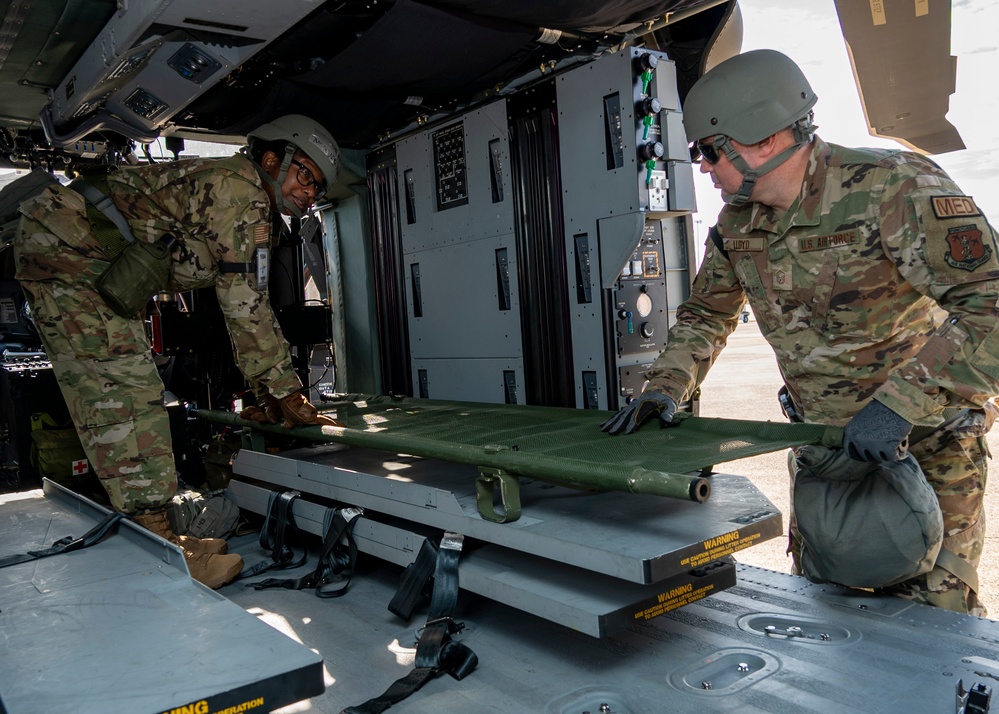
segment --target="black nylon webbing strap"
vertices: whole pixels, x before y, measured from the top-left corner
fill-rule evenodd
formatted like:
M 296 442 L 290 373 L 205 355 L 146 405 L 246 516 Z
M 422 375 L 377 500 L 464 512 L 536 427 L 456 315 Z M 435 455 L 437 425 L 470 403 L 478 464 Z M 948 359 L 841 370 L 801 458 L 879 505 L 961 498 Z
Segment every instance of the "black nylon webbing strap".
M 220 274 L 235 273 L 240 274 L 255 273 L 257 269 L 257 262 L 255 259 L 248 262 L 219 262 L 218 266 Z
M 458 564 L 464 536 L 448 532 L 443 537 L 437 552 L 434 587 L 428 618 L 416 648 L 415 667 L 409 674 L 393 683 L 383 694 L 362 704 L 343 709 L 340 714 L 379 714 L 419 689 L 428 681 L 445 672 L 459 680 L 471 673 L 477 665 L 477 657 L 466 645 L 450 640 L 451 636 L 461 630 L 463 626 L 455 623 L 452 616 L 456 605 L 459 588 L 458 575 Z
M 301 540 L 292 511 L 292 504 L 299 498 L 300 493 L 296 491 L 288 491 L 277 494 L 273 492 L 269 498 L 268 512 L 259 537 L 261 547 L 271 552 L 271 561 L 261 561 L 238 575 L 236 579 L 244 579 L 271 570 L 282 570 L 297 567 L 303 564 L 307 558 L 308 551 L 303 547 L 302 556 L 296 559 L 294 551 L 285 540 Z
M 317 578 L 315 584 L 315 594 L 321 598 L 333 598 L 342 596 L 347 592 L 356 562 L 358 549 L 353 537 L 353 529 L 358 519 L 363 513 L 363 509 L 351 507 L 337 510 L 333 516 L 333 523 L 327 526 L 327 537 L 324 544 L 319 566 L 314 574 Z M 344 546 L 340 543 L 342 536 L 346 541 L 346 553 L 342 552 Z
M 72 536 L 67 536 L 56 541 L 47 549 L 9 556 L 0 559 L 0 568 L 81 549 L 94 545 L 104 538 L 104 536 L 114 529 L 118 522 L 125 517 L 120 513 L 111 513 L 80 538 L 73 539 Z
M 724 248 L 724 244 L 719 232 L 716 224 L 710 228 L 709 227 L 708 235 L 711 241 L 712 241 L 719 252 L 727 259 L 729 258 L 728 251 Z
M 327 509 L 324 526 L 326 534 L 317 567 L 313 572 L 298 578 L 281 579 L 277 578 L 270 578 L 251 584 L 256 589 L 282 588 L 296 590 L 315 588 L 315 594 L 321 598 L 335 598 L 345 594 L 349 586 L 357 556 L 357 547 L 352 534 L 357 518 L 364 513 L 361 508 L 347 507 L 339 509 Z M 346 539 L 346 547 L 340 543 L 342 538 Z
M 429 539 L 425 539 L 415 560 L 405 570 L 399 587 L 388 607 L 391 612 L 406 621 L 410 619 L 424 587 L 433 573 L 436 563 L 438 550 L 435 544 Z

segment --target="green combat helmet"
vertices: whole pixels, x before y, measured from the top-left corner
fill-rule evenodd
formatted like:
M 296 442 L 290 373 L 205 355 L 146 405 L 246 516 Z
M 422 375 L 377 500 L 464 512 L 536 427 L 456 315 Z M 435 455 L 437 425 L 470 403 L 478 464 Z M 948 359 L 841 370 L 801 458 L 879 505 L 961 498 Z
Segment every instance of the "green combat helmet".
M 326 190 L 335 182 L 338 175 L 341 161 L 339 146 L 331 135 L 317 122 L 303 115 L 286 115 L 263 125 L 248 133 L 247 140 L 251 145 L 254 141 L 277 142 L 286 142 L 283 160 L 276 180 L 258 168 L 262 178 L 274 187 L 275 200 L 279 211 L 288 211 L 296 217 L 302 217 L 297 206 L 284 204 L 280 188 L 286 178 L 295 150 L 300 151 L 312 159 L 323 172 Z M 318 202 L 325 193 L 317 193 L 314 200 Z
M 725 200 L 734 205 L 745 205 L 757 179 L 783 163 L 803 144 L 809 141 L 815 130 L 810 111 L 818 99 L 800 69 L 788 56 L 773 50 L 756 50 L 735 56 L 716 66 L 697 81 L 687 95 L 683 108 L 683 124 L 689 142 L 710 139 L 745 177 L 735 196 L 726 195 Z M 754 144 L 789 126 L 793 130 L 795 144 L 756 169 L 751 169 L 732 145 L 730 138 L 745 144 Z

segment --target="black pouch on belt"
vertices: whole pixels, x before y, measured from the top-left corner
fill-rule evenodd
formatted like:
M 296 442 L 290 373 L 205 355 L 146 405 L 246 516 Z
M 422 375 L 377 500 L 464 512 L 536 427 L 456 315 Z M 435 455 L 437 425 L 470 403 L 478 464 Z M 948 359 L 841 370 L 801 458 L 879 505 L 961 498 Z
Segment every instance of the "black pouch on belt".
M 109 306 L 119 315 L 126 318 L 134 318 L 154 294 L 163 290 L 169 282 L 173 263 L 171 253 L 175 238 L 168 236 L 153 244 L 137 240 L 129 244 L 115 257 L 110 265 L 96 281 L 96 287 Z

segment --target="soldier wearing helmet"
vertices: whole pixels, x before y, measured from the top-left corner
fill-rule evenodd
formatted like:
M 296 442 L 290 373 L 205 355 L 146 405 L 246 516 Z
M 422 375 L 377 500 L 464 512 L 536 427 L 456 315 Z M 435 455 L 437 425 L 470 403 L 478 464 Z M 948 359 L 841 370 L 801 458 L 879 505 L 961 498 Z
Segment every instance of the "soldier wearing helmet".
M 680 306 L 665 349 L 647 373 L 647 390 L 602 426 L 611 434 L 629 434 L 652 415 L 669 425 L 678 404 L 691 397 L 732 332 L 748 299 L 785 379 L 785 402 L 798 420 L 844 427 L 844 453 L 855 462 L 892 463 L 912 453 L 939 500 L 943 518 L 943 554 L 931 571 L 885 588 L 888 593 L 961 612 L 984 615 L 985 607 L 978 596 L 976 570 L 985 538 L 983 505 L 987 460 L 983 439 L 998 413 L 992 399 L 999 391 L 999 251 L 994 232 L 975 203 L 932 161 L 914 153 L 895 150 L 853 149 L 827 143 L 816 135 L 811 113 L 817 98 L 798 66 L 782 53 L 764 49 L 735 56 L 710 70 L 691 89 L 683 105 L 686 136 L 700 154 L 700 170 L 710 175 L 726 201 L 706 244 L 705 255 L 688 299 Z M 800 574 L 800 538 L 792 512 L 789 549 Z M 914 425 L 931 434 L 908 443 Z
M 800 69 L 779 52 L 764 50 L 742 55 L 741 61 L 729 64 L 727 71 L 710 72 L 691 88 L 685 103 L 683 120 L 687 137 L 694 137 L 695 148 L 709 159 L 721 154 L 742 177 L 735 191 L 721 187 L 726 200 L 736 206 L 748 203 L 758 179 L 781 167 L 797 153 L 799 148 L 811 141 L 815 131 L 811 110 L 818 99 Z M 777 142 L 776 148 L 762 154 L 758 145 L 771 139 Z M 702 160 L 702 171 L 718 162 Z M 793 165 L 786 169 L 793 174 Z
M 249 135 L 250 149 L 228 158 L 186 160 L 122 168 L 73 188 L 55 184 L 21 206 L 22 219 L 13 245 L 17 272 L 41 338 L 86 453 L 114 509 L 183 548 L 192 577 L 214 589 L 232 580 L 243 567 L 240 556 L 227 554 L 225 540 L 181 537 L 171 531 L 164 509 L 176 491 L 177 481 L 168 417 L 163 404 L 163 384 L 154 363 L 139 308 L 118 299 L 119 289 L 131 290 L 142 307 L 156 292 L 214 287 L 227 324 L 237 364 L 257 396 L 258 405 L 244 412 L 248 419 L 286 425 L 331 423 L 307 401 L 267 296 L 266 252 L 273 237 L 274 213 L 301 216 L 322 198 L 338 175 L 340 156 L 337 144 L 324 128 L 307 117 L 291 114 L 264 125 Z M 143 283 L 146 272 L 124 272 L 125 281 L 112 269 L 147 254 L 159 256 L 154 266 L 162 284 Z M 119 219 L 126 230 L 109 240 L 105 215 Z M 132 243 L 119 237 L 131 233 Z
M 249 152 L 254 161 L 268 195 L 279 212 L 301 218 L 309 207 L 310 191 L 312 204 L 322 198 L 339 173 L 340 159 L 339 149 L 332 137 L 313 121 L 301 115 L 287 115 L 257 128 L 248 134 Z M 296 181 L 288 181 L 293 175 Z

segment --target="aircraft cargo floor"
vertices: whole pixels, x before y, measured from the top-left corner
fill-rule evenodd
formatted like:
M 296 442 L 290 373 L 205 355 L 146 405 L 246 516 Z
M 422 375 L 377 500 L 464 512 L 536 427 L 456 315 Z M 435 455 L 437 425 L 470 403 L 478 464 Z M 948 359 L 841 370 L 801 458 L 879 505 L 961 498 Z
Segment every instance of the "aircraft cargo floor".
M 736 584 L 660 617 L 638 618 L 626 629 L 598 638 L 463 590 L 454 617 L 466 627 L 455 637 L 478 655 L 478 667 L 460 682 L 442 675 L 390 710 L 413 713 L 537 712 L 546 714 L 700 712 L 955 712 L 957 686 L 990 688 L 999 678 L 999 623 L 808 581 L 749 566 L 736 566 Z M 386 609 L 399 583 L 401 567 L 370 557 L 361 557 L 345 597 L 320 600 L 309 590 L 256 590 L 238 581 L 213 594 L 190 580 L 176 558 L 179 552 L 129 524 L 119 524 L 119 532 L 88 549 L 0 569 L 0 710 L 8 714 L 63 711 L 132 714 L 164 712 L 188 702 L 215 701 L 204 712 L 225 711 L 266 698 L 267 704 L 243 709 L 255 713 L 281 704 L 284 712 L 336 712 L 374 697 L 412 669 L 412 646 L 427 616 L 421 606 L 407 623 Z M 100 518 L 84 508 L 65 514 L 35 492 L 7 498 L 0 506 L 4 554 L 36 548 Z M 232 539 L 231 548 L 252 564 L 268 557 L 253 534 Z M 279 575 L 292 578 L 315 569 L 315 551 L 304 565 Z M 262 682 L 271 688 L 263 694 L 252 690 Z M 234 692 L 240 699 L 211 699 Z
M 738 564 L 736 585 L 660 617 L 639 621 L 619 634 L 598 639 L 463 591 L 455 618 L 467 626 L 459 638 L 478 655 L 478 668 L 460 682 L 442 675 L 390 710 L 411 714 L 534 712 L 548 714 L 614 713 L 641 714 L 725 712 L 922 713 L 954 712 L 958 681 L 968 690 L 977 682 L 990 688 L 999 678 L 999 623 L 888 598 L 811 583 L 798 577 Z M 419 609 L 408 624 L 385 609 L 399 583 L 400 567 L 372 561 L 355 574 L 346 597 L 324 601 L 308 591 L 254 590 L 236 582 L 221 593 L 323 655 L 327 692 L 310 700 L 311 708 L 289 707 L 287 712 L 314 711 L 333 714 L 377 696 L 412 668 L 412 648 L 427 612 Z M 250 563 L 265 556 L 254 541 L 240 547 Z M 298 573 L 314 569 L 315 559 Z

